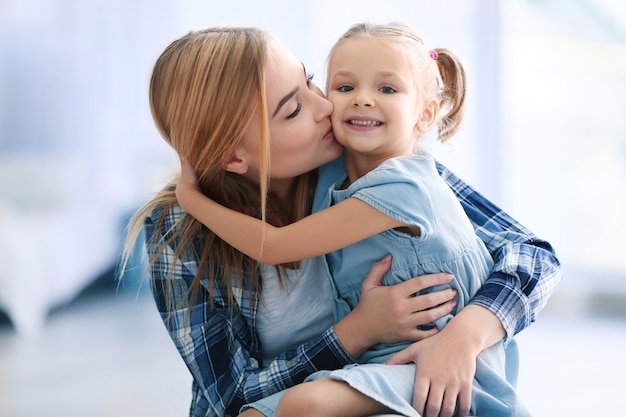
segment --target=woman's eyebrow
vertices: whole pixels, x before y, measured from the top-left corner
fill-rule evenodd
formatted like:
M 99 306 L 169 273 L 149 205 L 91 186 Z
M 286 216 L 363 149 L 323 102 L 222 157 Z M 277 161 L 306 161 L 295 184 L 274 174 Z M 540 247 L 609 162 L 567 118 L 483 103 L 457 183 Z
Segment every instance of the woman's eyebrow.
M 282 107 L 286 103 L 299 91 L 299 87 L 295 87 L 295 88 L 283 97 L 279 102 L 276 109 L 272 115 L 273 118 L 278 112 L 279 112 Z

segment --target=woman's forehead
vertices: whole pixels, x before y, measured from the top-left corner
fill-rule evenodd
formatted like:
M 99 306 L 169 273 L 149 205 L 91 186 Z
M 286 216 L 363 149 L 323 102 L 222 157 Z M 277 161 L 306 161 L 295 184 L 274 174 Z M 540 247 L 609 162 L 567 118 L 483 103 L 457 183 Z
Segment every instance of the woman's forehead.
M 290 49 L 286 47 L 283 43 L 273 38 L 269 43 L 268 48 L 268 59 L 267 72 L 273 71 L 274 72 L 280 72 L 281 69 L 292 69 L 299 67 L 301 68 L 301 63 Z
M 289 49 L 283 44 L 277 41 L 272 41 L 268 50 L 268 59 L 265 76 L 268 105 L 277 104 L 280 99 L 288 92 L 300 84 L 305 76 L 303 65 Z

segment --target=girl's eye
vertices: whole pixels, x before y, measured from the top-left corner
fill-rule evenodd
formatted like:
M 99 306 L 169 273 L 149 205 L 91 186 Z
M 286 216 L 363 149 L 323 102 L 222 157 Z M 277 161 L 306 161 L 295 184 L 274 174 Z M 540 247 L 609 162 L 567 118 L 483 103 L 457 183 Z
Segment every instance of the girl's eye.
M 395 92 L 396 91 L 393 87 L 385 86 L 380 88 L 379 91 L 385 94 L 391 94 Z
M 337 88 L 337 91 L 342 92 L 348 92 L 353 90 L 353 87 L 352 87 L 348 85 L 342 85 Z
M 312 82 L 314 77 L 314 73 L 310 73 L 312 74 L 307 74 L 307 82 L 306 80 L 307 86 L 311 87 L 310 86 Z
M 291 119 L 296 117 L 298 115 L 302 108 L 302 104 L 301 103 L 297 103 L 296 109 L 291 113 L 287 116 L 287 119 Z

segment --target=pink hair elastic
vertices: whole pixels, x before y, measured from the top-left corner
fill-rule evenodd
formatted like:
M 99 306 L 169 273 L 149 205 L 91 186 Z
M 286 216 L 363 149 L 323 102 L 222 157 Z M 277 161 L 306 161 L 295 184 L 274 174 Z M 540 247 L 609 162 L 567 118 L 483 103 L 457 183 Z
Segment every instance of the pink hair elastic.
M 429 53 L 430 57 L 434 60 L 438 60 L 438 54 L 436 50 L 429 50 Z

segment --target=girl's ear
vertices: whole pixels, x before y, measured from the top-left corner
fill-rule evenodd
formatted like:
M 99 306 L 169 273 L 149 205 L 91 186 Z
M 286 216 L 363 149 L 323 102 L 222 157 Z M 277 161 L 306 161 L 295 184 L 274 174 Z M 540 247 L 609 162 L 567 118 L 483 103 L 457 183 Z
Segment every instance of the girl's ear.
M 249 168 L 245 153 L 243 153 L 238 150 L 233 152 L 229 158 L 224 162 L 224 168 L 226 171 L 238 174 L 245 174 Z
M 435 100 L 429 102 L 424 109 L 421 114 L 418 123 L 418 127 L 421 132 L 425 132 L 425 131 L 429 130 L 435 120 L 439 110 L 439 105 Z

